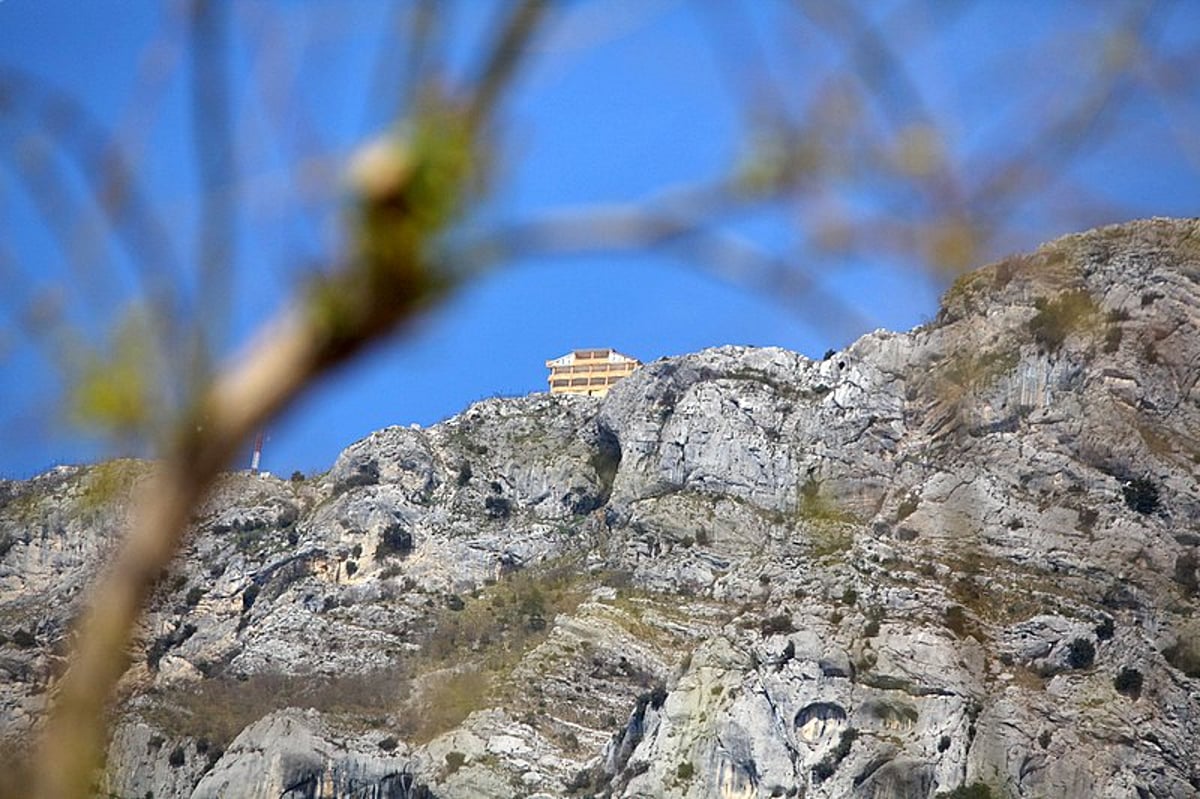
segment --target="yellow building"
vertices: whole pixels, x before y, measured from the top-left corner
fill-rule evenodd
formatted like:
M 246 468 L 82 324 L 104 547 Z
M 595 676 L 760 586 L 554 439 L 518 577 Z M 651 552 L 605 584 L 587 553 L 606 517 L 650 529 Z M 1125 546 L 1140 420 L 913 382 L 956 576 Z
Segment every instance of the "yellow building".
M 551 394 L 566 393 L 604 396 L 612 385 L 630 374 L 641 364 L 638 360 L 609 349 L 586 349 L 577 350 L 558 358 L 546 361 L 546 366 L 551 370 L 548 379 Z

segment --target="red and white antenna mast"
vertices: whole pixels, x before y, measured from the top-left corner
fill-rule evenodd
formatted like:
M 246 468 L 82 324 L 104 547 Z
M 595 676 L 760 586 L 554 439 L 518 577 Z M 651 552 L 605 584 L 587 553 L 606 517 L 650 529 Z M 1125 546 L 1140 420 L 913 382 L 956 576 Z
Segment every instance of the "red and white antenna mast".
M 260 430 L 256 435 L 254 444 L 254 448 L 250 467 L 250 471 L 254 474 L 259 473 L 259 468 L 264 437 L 264 433 Z

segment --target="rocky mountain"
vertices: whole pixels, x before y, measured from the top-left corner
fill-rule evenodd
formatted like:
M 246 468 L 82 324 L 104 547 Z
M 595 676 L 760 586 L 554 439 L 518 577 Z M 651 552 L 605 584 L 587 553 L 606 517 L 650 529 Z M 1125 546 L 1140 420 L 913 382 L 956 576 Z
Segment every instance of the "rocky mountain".
M 122 690 L 101 794 L 120 797 L 722 797 L 871 797 L 875 799 L 1200 796 L 1200 329 L 1200 221 L 1150 220 L 1067 237 L 965 276 L 948 291 L 936 320 L 909 333 L 875 332 L 818 362 L 781 349 L 725 347 L 647 364 L 602 399 L 543 395 L 483 401 L 431 429 L 390 427 L 348 447 L 326 475 L 292 480 L 229 473 L 196 518 L 194 535 L 160 584 Z M 0 722 L 10 759 L 28 744 L 63 656 L 69 621 L 118 534 L 150 464 L 116 461 L 0 484 Z

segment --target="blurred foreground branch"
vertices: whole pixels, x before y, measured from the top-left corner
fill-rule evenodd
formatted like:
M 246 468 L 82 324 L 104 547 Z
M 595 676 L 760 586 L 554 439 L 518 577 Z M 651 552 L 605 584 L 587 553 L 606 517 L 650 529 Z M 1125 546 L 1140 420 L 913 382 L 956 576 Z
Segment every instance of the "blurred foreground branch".
M 181 418 L 167 442 L 165 457 L 135 510 L 132 527 L 117 556 L 92 593 L 90 606 L 76 627 L 77 641 L 66 672 L 58 685 L 37 761 L 35 795 L 44 799 L 87 796 L 103 758 L 109 698 L 130 660 L 127 650 L 133 628 L 157 580 L 181 544 L 192 515 L 218 475 L 250 434 L 288 405 L 321 376 L 398 327 L 450 288 L 440 257 L 440 239 L 470 203 L 481 162 L 481 141 L 491 112 L 534 33 L 544 4 L 531 0 L 516 7 L 486 62 L 479 84 L 480 92 L 463 102 L 426 97 L 406 133 L 379 142 L 361 154 L 354 171 L 357 204 L 352 217 L 350 253 L 339 272 L 312 285 L 294 309 L 269 328 L 236 365 L 213 380 Z
M 733 285 L 771 294 L 784 301 L 785 307 L 823 328 L 845 338 L 872 326 L 863 313 L 820 285 L 805 260 L 796 255 L 786 258 L 759 245 L 750 238 L 720 229 L 715 220 L 738 203 L 719 189 L 709 193 L 690 195 L 686 203 L 652 202 L 589 207 L 547 214 L 527 222 L 499 228 L 469 242 L 454 260 L 471 275 L 491 265 L 533 255 L 577 255 L 595 252 L 636 252 L 657 249 L 678 254 L 685 262 Z

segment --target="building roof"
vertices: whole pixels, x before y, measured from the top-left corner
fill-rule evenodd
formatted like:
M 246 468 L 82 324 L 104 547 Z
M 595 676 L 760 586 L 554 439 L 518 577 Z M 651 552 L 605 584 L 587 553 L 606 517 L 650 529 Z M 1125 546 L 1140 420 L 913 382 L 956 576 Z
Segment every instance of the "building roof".
M 549 367 L 570 365 L 579 360 L 604 360 L 608 362 L 624 362 L 641 363 L 638 359 L 624 354 L 610 348 L 596 348 L 592 349 L 578 349 L 557 358 L 545 361 L 545 365 Z

